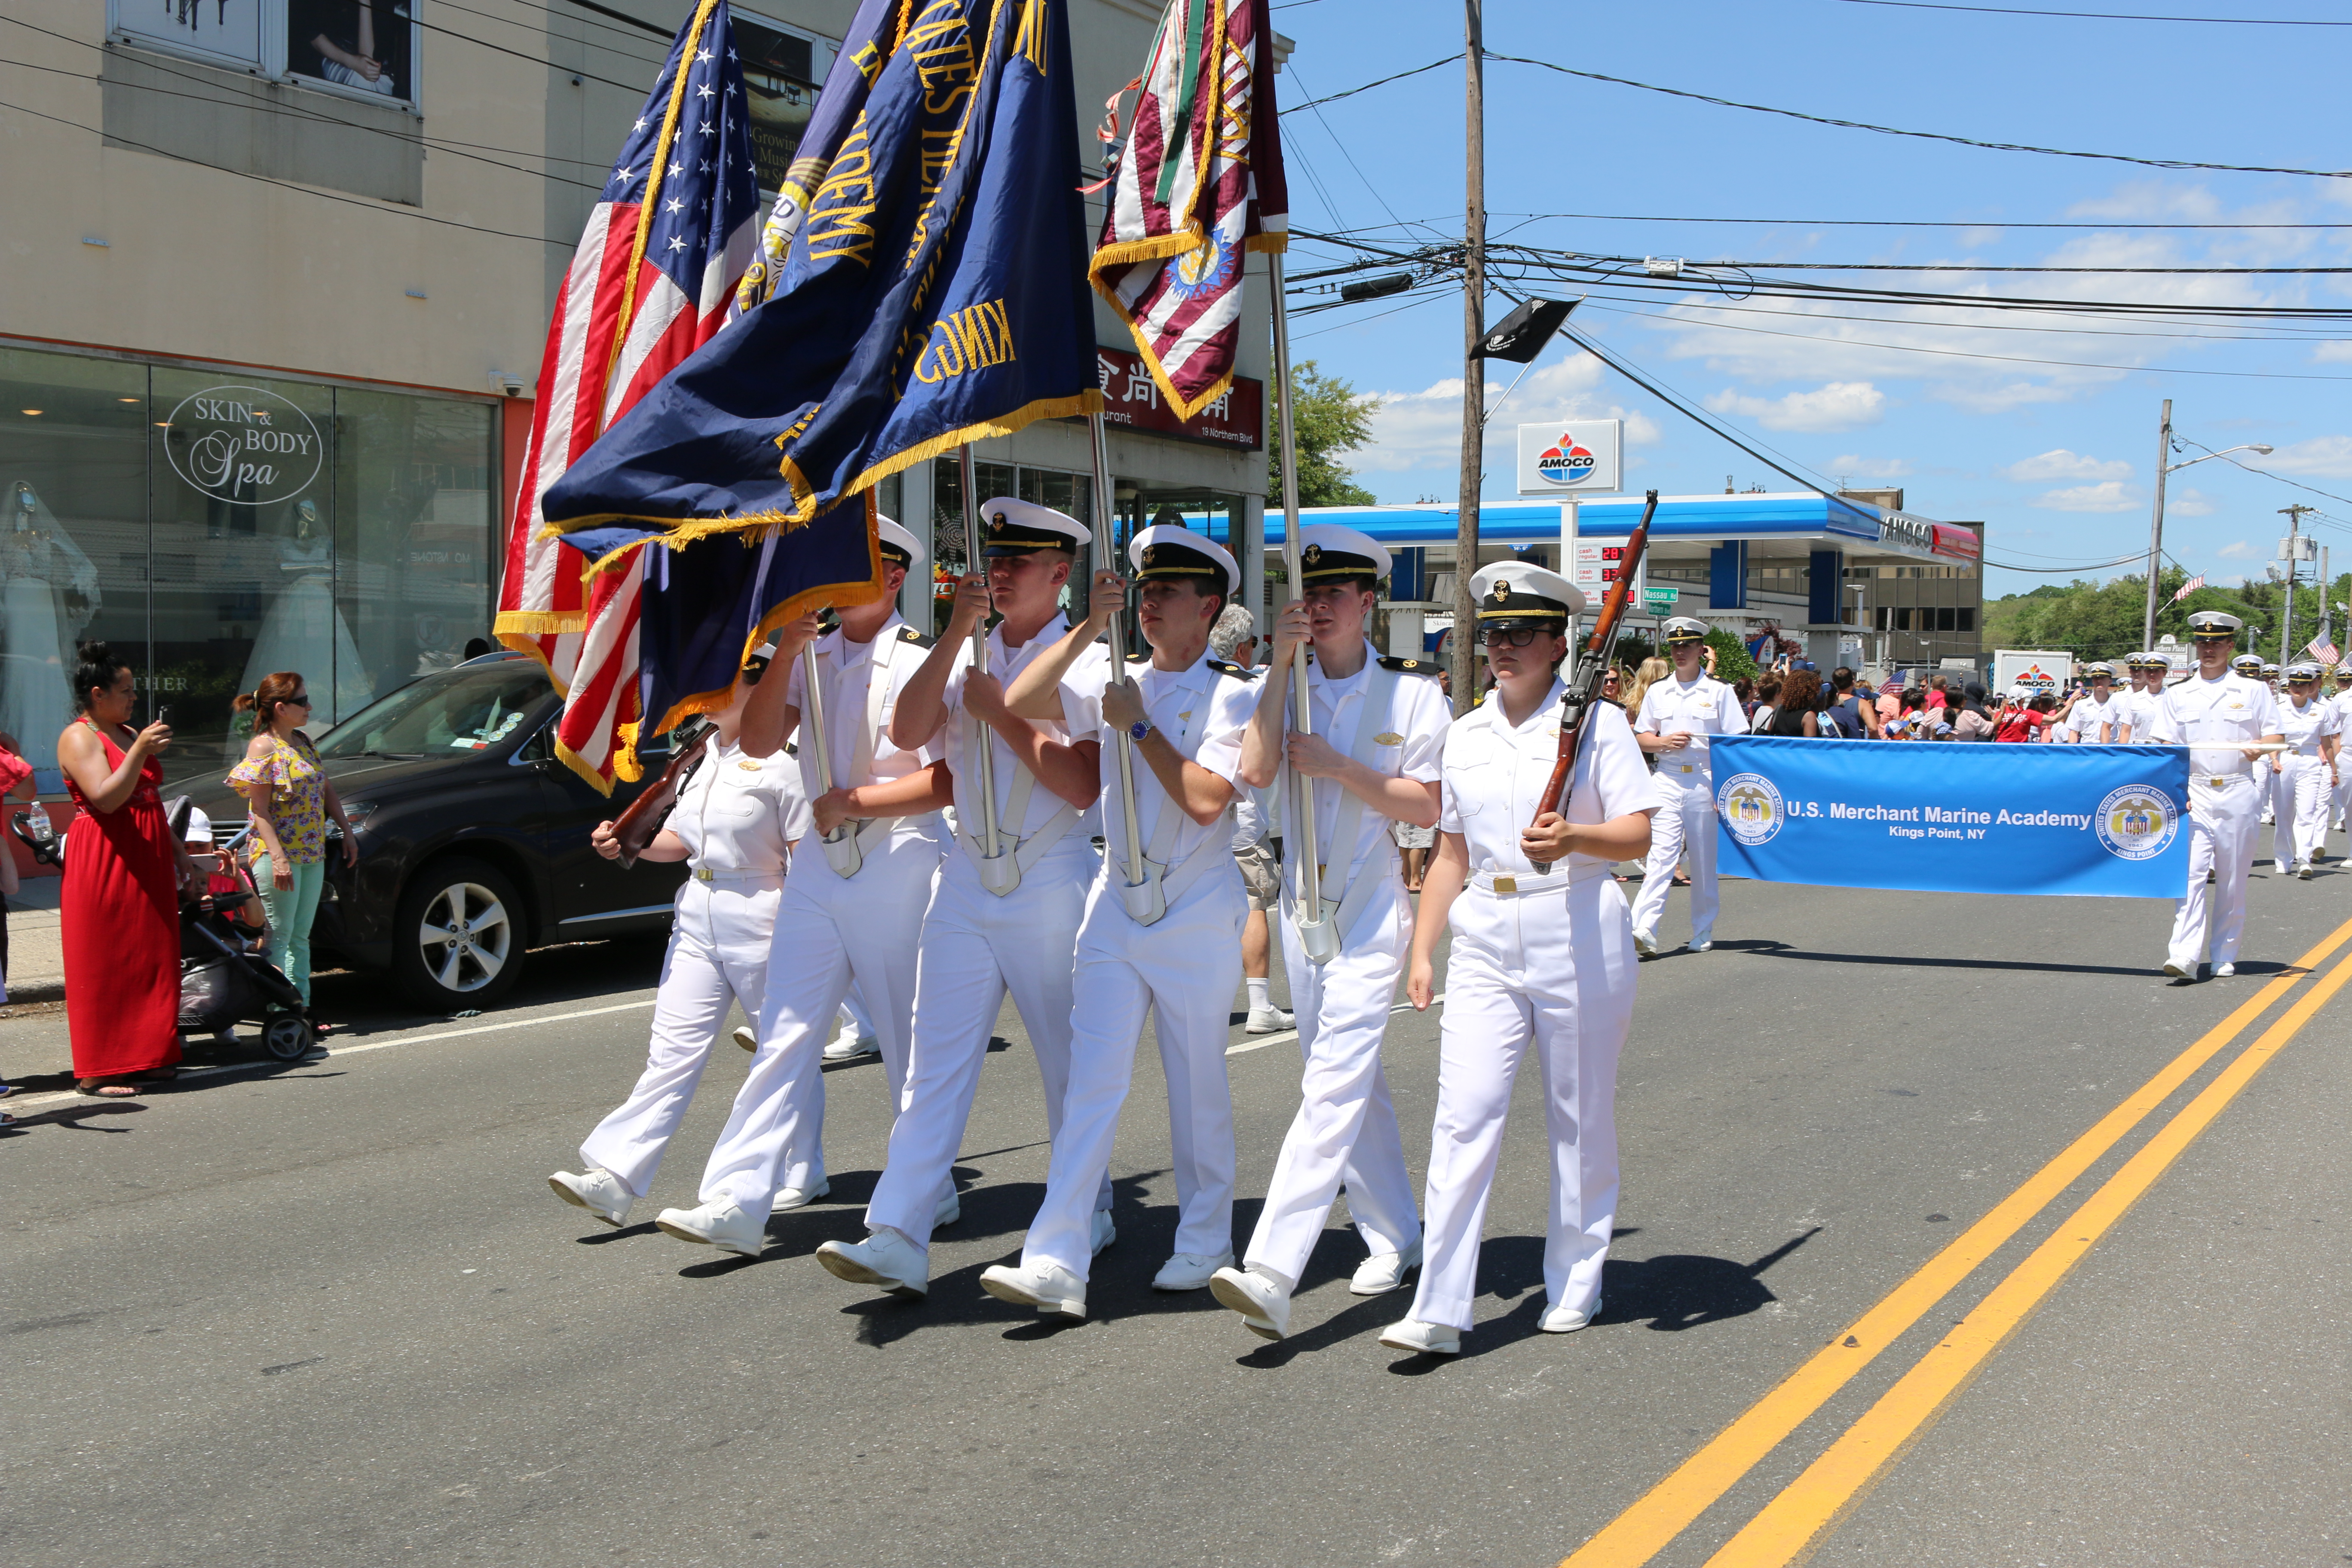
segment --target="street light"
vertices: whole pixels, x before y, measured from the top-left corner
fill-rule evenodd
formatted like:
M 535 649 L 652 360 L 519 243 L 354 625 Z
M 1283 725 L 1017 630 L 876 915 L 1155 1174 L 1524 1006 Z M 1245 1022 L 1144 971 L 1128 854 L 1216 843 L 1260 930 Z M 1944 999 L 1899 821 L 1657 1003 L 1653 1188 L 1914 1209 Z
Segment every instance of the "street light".
M 2171 450 L 2171 402 L 2168 398 L 2163 405 L 2159 450 L 2159 464 L 2157 476 L 2147 572 L 2142 647 L 2152 647 L 2158 604 L 2158 590 L 2167 477 L 2172 472 L 2212 458 L 2225 457 L 2241 450 L 2269 456 L 2274 447 L 2264 444 L 2246 444 L 2173 464 L 2164 463 Z

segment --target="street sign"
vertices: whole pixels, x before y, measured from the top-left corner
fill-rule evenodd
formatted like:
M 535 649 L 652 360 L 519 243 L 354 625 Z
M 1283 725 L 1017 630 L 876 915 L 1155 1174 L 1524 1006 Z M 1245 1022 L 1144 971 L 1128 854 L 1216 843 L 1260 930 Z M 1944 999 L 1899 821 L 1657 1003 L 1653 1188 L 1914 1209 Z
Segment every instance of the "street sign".
M 1654 616 L 1670 615 L 1676 607 L 1679 590 L 1671 586 L 1662 587 L 1644 587 L 1643 601 L 1650 614 Z

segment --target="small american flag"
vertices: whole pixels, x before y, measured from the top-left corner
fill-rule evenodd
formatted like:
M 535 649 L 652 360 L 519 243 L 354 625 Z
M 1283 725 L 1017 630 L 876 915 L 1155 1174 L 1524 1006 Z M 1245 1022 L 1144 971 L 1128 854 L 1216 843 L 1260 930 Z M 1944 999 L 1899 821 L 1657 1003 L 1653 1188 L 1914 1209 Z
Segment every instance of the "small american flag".
M 743 87 L 726 0 L 703 0 L 682 28 L 588 221 L 553 311 L 512 516 L 497 629 L 504 644 L 539 658 L 567 702 L 557 730 L 557 754 L 600 790 L 611 790 L 624 727 L 636 720 L 643 551 L 614 570 L 587 577 L 581 556 L 545 534 L 541 495 L 605 429 L 673 368 L 727 324 L 737 289 L 757 253 L 759 200 Z
M 2172 602 L 2177 603 L 2205 585 L 2206 578 L 2201 574 L 2189 579 L 2172 596 Z
M 2323 637 L 2315 639 L 2305 647 L 2305 651 L 2314 658 L 2326 665 L 2335 665 L 2340 658 L 2339 651 L 2332 642 Z

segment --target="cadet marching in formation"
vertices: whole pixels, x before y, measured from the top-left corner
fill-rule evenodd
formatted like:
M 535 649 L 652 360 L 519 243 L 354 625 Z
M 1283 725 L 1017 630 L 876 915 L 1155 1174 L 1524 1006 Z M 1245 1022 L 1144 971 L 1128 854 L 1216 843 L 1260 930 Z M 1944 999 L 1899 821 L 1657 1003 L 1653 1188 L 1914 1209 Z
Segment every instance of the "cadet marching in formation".
M 1709 949 L 1717 909 L 1712 738 L 1748 731 L 1738 700 L 1705 666 L 1706 623 L 1678 616 L 1664 628 L 1674 667 L 1631 715 L 1597 702 L 1561 811 L 1535 816 L 1559 746 L 1563 662 L 1582 595 L 1558 574 L 1518 561 L 1485 567 L 1471 584 L 1495 689 L 1456 720 L 1422 661 L 1378 656 L 1364 633 L 1391 558 L 1369 535 L 1328 523 L 1302 530 L 1302 593 L 1276 620 L 1268 679 L 1208 656 L 1209 633 L 1241 574 L 1214 541 L 1176 524 L 1139 531 L 1128 551 L 1148 664 L 1113 660 L 1107 630 L 1128 608 L 1129 581 L 1099 571 L 1077 622 L 1059 608 L 1088 528 L 1051 509 L 1003 497 L 984 503 L 980 571 L 959 583 L 946 639 L 935 644 L 898 617 L 895 598 L 923 549 L 890 519 L 878 523 L 888 594 L 824 631 L 809 615 L 752 658 L 646 859 L 688 861 L 641 1079 L 551 1183 L 558 1195 L 619 1226 L 648 1188 L 734 1003 L 753 1059 L 704 1173 L 698 1205 L 659 1215 L 670 1236 L 757 1257 L 770 1215 L 825 1196 L 824 1036 L 856 984 L 895 1115 L 861 1243 L 824 1243 L 817 1261 L 840 1279 L 919 1300 L 929 1291 L 931 1236 L 961 1215 L 953 1172 L 1000 1008 L 1011 997 L 1037 1055 L 1052 1152 L 1045 1194 L 1017 1262 L 983 1272 L 988 1293 L 1044 1313 L 1084 1319 L 1093 1258 L 1116 1241 L 1108 1164 L 1147 1014 L 1165 1076 L 1179 1226 L 1155 1289 L 1209 1291 L 1257 1336 L 1287 1336 L 1292 1298 L 1340 1190 L 1365 1249 L 1349 1288 L 1367 1297 L 1418 1286 L 1381 1344 L 1423 1354 L 1455 1354 L 1471 1322 L 1480 1240 L 1515 1076 L 1531 1050 L 1540 1068 L 1552 1173 L 1542 1330 L 1571 1332 L 1596 1315 L 1619 1190 L 1613 1099 L 1640 956 L 1652 953 L 1678 861 L 1689 863 L 1694 951 Z M 2102 666 L 2078 740 L 2190 748 L 2190 866 L 2164 969 L 2178 981 L 2234 973 L 2257 819 L 2273 804 L 2282 865 L 2306 875 L 2345 794 L 2336 757 L 2345 699 L 2320 700 L 2318 666 L 2289 667 L 2285 699 L 2231 663 L 2239 621 L 2208 611 L 2190 616 L 2199 669 L 2168 689 L 2161 656 L 2131 656 L 2128 691 Z M 1280 922 L 1303 1061 L 1302 1095 L 1239 1264 L 1231 1249 L 1238 1165 L 1225 1053 L 1248 903 L 1232 849 L 1234 802 L 1272 785 L 1316 840 L 1286 847 Z M 1417 1009 L 1434 1001 L 1433 952 L 1450 933 L 1436 1116 L 1420 1205 L 1380 1053 L 1398 980 Z M 1416 910 L 1401 880 L 1394 825 L 1439 830 Z M 1301 647 L 1311 652 L 1302 727 L 1288 671 Z M 1610 867 L 1646 860 L 1630 910 Z M 619 855 L 609 822 L 594 837 L 599 853 Z

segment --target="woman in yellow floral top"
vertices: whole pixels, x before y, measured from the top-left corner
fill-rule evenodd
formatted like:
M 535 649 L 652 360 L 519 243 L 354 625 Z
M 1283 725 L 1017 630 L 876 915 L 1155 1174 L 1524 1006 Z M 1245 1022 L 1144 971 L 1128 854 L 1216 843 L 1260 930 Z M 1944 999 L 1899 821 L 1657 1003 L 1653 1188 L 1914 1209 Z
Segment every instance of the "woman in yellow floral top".
M 268 920 L 276 962 L 309 1003 L 310 995 L 310 931 L 323 888 L 327 821 L 331 816 L 342 829 L 342 852 L 347 866 L 357 861 L 356 839 L 313 745 L 296 727 L 307 721 L 311 708 L 302 677 L 291 671 L 268 675 L 252 693 L 238 696 L 235 710 L 253 712 L 254 737 L 245 759 L 226 780 L 247 797 L 256 840 L 253 866 Z

